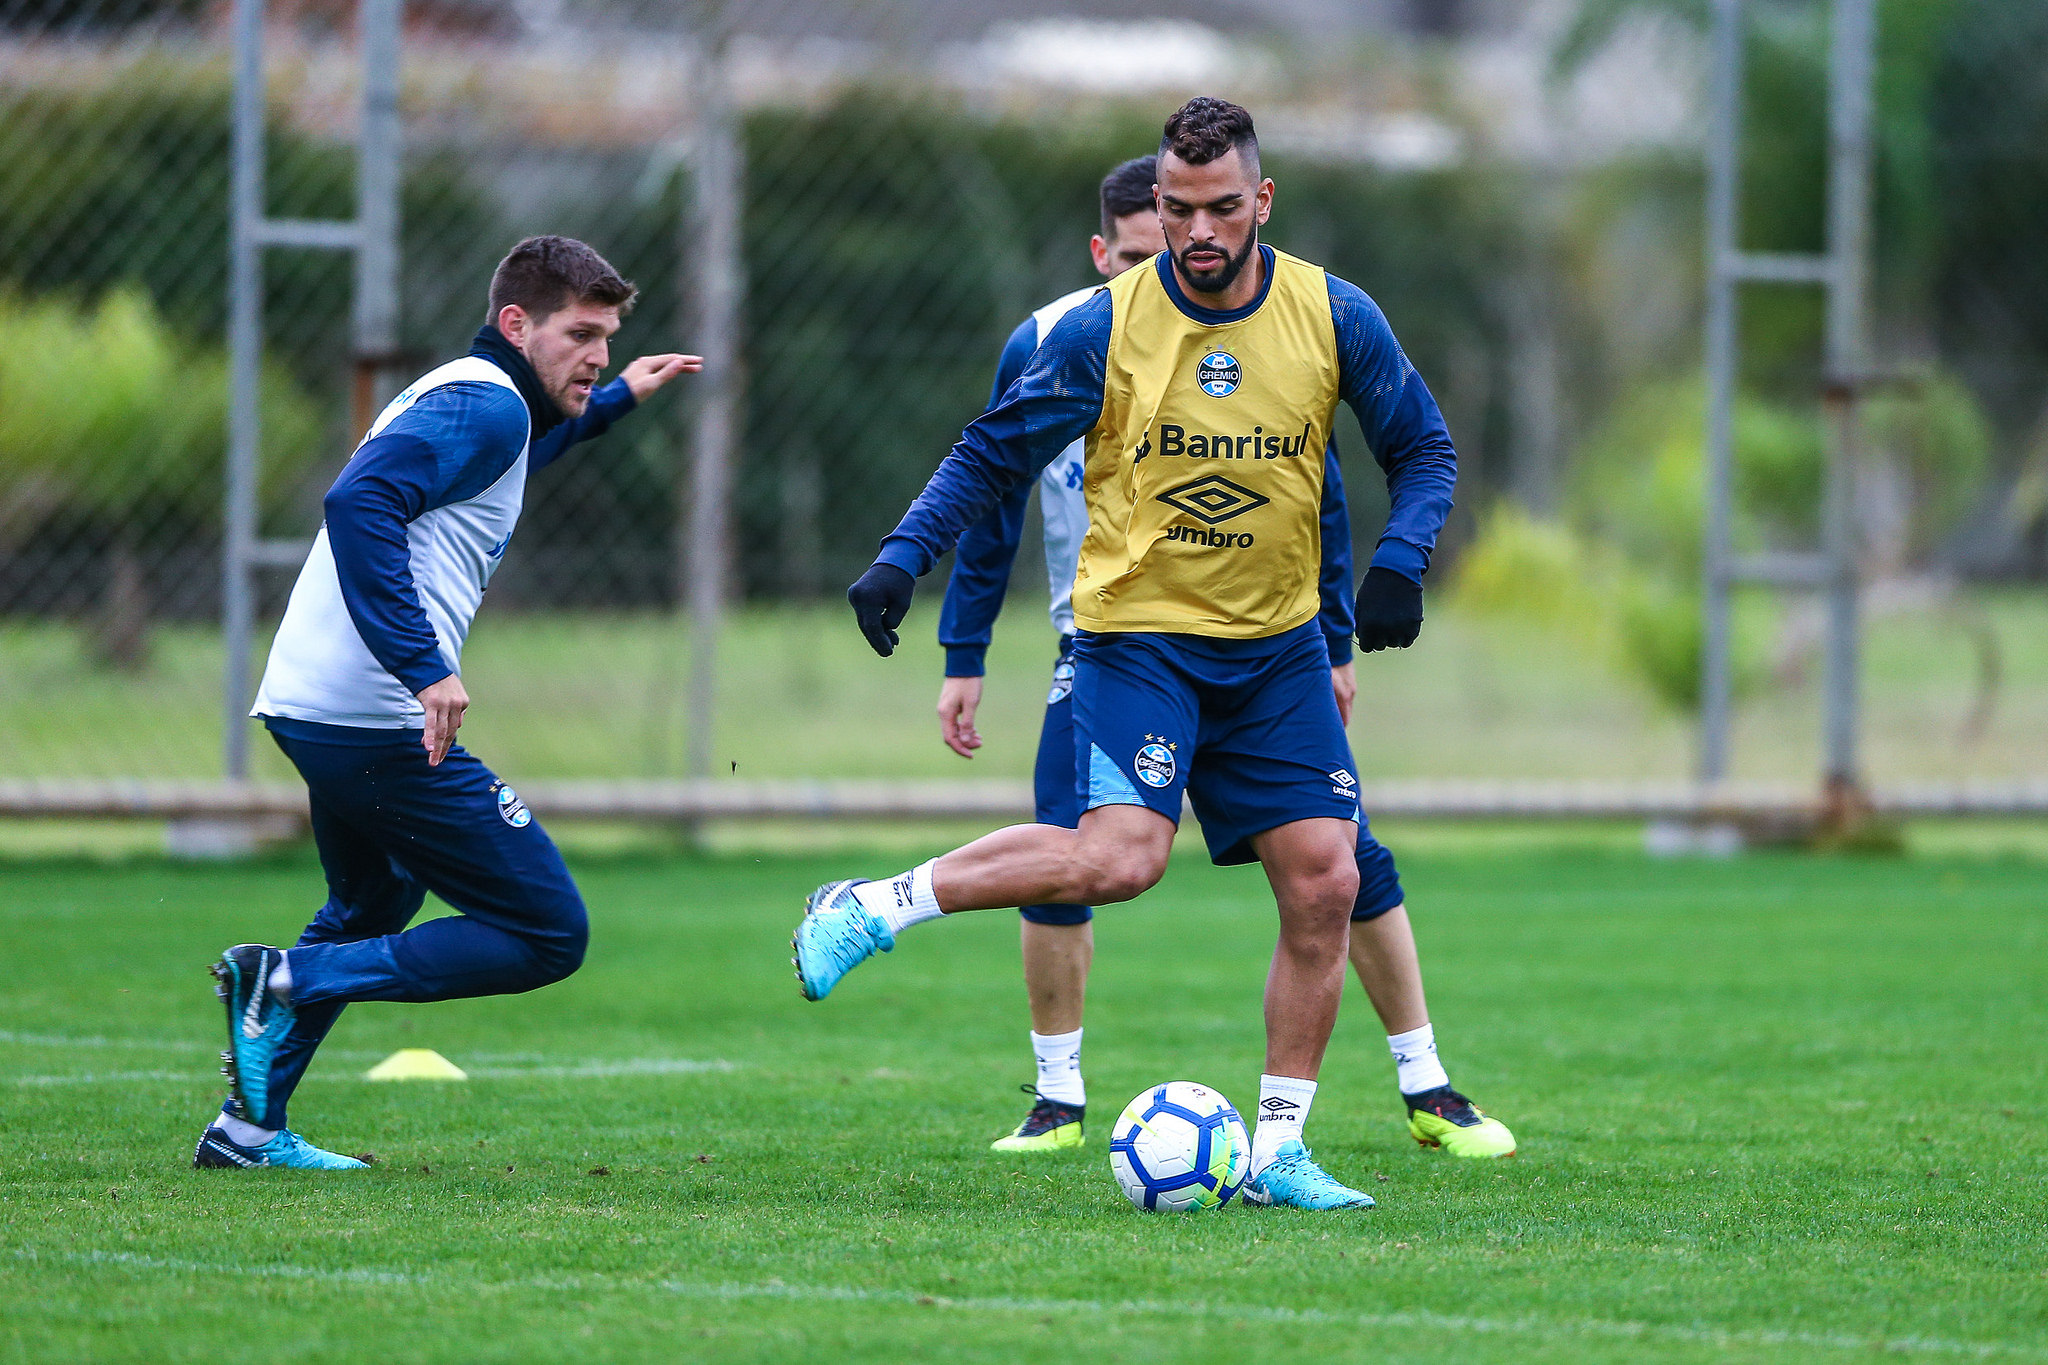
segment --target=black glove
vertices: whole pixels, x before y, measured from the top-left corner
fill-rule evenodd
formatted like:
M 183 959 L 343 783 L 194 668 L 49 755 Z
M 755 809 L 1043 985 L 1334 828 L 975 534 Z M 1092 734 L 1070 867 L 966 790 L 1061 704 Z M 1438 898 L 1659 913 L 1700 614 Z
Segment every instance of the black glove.
M 847 590 L 847 597 L 854 610 L 859 628 L 879 656 L 890 657 L 899 639 L 896 629 L 904 619 L 913 597 L 915 581 L 909 573 L 893 565 L 876 562 Z
M 1417 639 L 1424 617 L 1421 585 L 1395 570 L 1380 566 L 1369 568 L 1358 589 L 1355 608 L 1355 629 L 1360 650 L 1367 653 L 1389 648 L 1407 648 Z

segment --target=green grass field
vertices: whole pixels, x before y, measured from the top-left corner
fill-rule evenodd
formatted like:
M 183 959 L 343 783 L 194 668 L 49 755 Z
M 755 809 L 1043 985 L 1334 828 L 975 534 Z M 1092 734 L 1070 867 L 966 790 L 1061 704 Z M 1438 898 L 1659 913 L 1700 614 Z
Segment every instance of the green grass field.
M 599 926 L 586 970 L 527 998 L 351 1010 L 298 1098 L 294 1120 L 313 1139 L 380 1159 L 359 1176 L 189 1171 L 190 1149 L 219 1089 L 210 1074 L 219 1024 L 202 966 L 226 942 L 289 936 L 314 902 L 318 873 L 304 852 L 245 867 L 9 863 L 0 872 L 0 1284 L 0 1360 L 1111 1360 L 1722 1361 L 2048 1358 L 2048 994 L 2042 863 L 2006 858 L 1647 860 L 1617 850 L 1428 846 L 1405 861 L 1441 1037 L 1455 1079 L 1517 1128 L 1517 1160 L 1466 1166 L 1414 1147 L 1400 1127 L 1383 1041 L 1354 986 L 1308 1134 L 1323 1160 L 1380 1197 L 1372 1213 L 1316 1215 L 1237 1208 L 1185 1219 L 1134 1212 L 1109 1181 L 1103 1128 L 1130 1093 L 1178 1075 L 1253 1098 L 1270 908 L 1256 873 L 1179 860 L 1162 889 L 1102 919 L 1087 1052 L 1096 1131 L 1081 1155 L 1025 1162 L 984 1149 L 1018 1115 L 1029 1066 L 1011 915 L 922 928 L 819 1006 L 800 1003 L 784 962 L 800 895 L 829 874 L 892 869 L 845 859 L 588 860 L 578 869 Z M 434 1046 L 474 1072 L 468 1084 L 383 1086 L 357 1079 L 380 1056 L 402 1045 Z

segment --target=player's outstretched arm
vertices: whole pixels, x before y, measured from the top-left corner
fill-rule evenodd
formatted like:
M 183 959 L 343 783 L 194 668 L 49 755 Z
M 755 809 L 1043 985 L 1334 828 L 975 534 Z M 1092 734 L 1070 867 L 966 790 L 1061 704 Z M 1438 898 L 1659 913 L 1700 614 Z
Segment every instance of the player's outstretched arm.
M 538 472 L 566 454 L 572 446 L 604 434 L 616 422 L 680 374 L 698 372 L 704 364 L 700 356 L 667 354 L 638 358 L 591 394 L 588 406 L 581 415 L 566 420 L 533 441 L 529 451 L 529 472 Z
M 1004 601 L 1022 530 L 1025 512 L 1033 485 L 1029 481 L 1015 486 L 986 517 L 965 529 L 958 540 L 940 612 L 938 638 L 945 655 L 945 675 L 936 709 L 943 742 L 955 753 L 970 760 L 983 741 L 973 724 L 981 696 L 986 652 Z M 1014 329 L 1001 351 L 987 407 L 995 408 L 1022 374 L 1038 343 L 1038 320 L 1031 316 Z
M 897 642 L 894 632 L 909 604 L 911 587 L 878 570 L 894 568 L 911 581 L 929 571 L 968 527 L 988 514 L 1012 489 L 1038 475 L 1065 447 L 1088 432 L 1100 418 L 1111 313 L 1107 292 L 1067 312 L 1033 355 L 1023 375 L 1000 404 L 970 425 L 882 546 L 875 565 L 848 591 L 863 632 L 877 652 L 887 657 Z
M 668 383 L 683 374 L 701 372 L 705 363 L 702 356 L 671 353 L 638 357 L 627 365 L 620 374 L 632 393 L 636 403 L 644 402 Z

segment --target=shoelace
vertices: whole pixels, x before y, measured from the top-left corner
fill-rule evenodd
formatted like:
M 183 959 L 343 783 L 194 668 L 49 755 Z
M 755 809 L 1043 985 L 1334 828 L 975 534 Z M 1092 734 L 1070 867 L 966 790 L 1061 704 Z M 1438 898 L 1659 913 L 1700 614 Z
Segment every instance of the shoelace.
M 1340 1192 L 1347 1196 L 1357 1196 L 1363 1193 L 1345 1185 L 1314 1162 L 1312 1153 L 1304 1147 L 1300 1152 L 1277 1158 L 1259 1174 L 1262 1181 L 1281 1166 L 1291 1168 L 1310 1184 L 1314 1193 Z
M 1078 1107 L 1043 1096 L 1036 1086 L 1028 1083 L 1019 1086 L 1020 1091 L 1033 1096 L 1037 1101 L 1018 1131 L 1020 1136 L 1036 1136 L 1072 1121 L 1078 1116 Z
M 833 907 L 827 912 L 840 916 L 835 922 L 822 926 L 825 949 L 836 958 L 858 952 L 871 937 L 864 919 L 865 911 L 858 915 L 841 913 L 847 907 Z M 860 910 L 856 902 L 854 910 Z
M 1467 1097 L 1446 1086 L 1440 1096 L 1429 1103 L 1417 1107 L 1423 1112 L 1428 1112 L 1461 1127 L 1478 1125 L 1481 1117 Z

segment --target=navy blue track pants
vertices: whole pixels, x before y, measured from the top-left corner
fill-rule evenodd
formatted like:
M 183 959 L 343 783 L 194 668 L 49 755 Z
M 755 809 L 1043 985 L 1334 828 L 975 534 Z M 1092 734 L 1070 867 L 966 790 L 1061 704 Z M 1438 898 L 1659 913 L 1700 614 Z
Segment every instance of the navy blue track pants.
M 351 1001 L 423 1002 L 529 991 L 571 975 L 583 961 L 588 934 L 585 906 L 557 848 L 511 789 L 465 749 L 453 747 L 440 765 L 429 768 L 417 732 L 399 730 L 390 744 L 324 743 L 273 732 L 273 737 L 309 785 L 312 827 L 329 895 L 288 955 L 297 1021 L 275 1060 L 270 1083 L 270 1124 L 285 1127 L 285 1106 L 320 1043 Z M 430 891 L 459 913 L 411 926 Z

